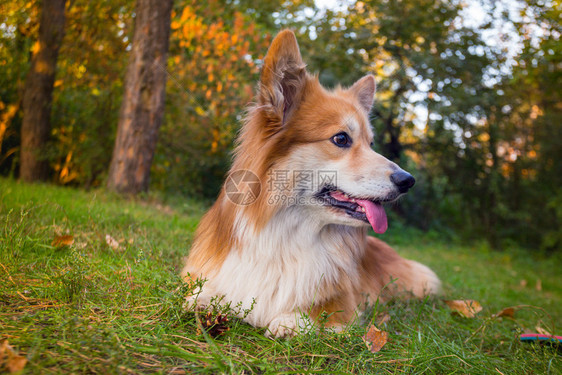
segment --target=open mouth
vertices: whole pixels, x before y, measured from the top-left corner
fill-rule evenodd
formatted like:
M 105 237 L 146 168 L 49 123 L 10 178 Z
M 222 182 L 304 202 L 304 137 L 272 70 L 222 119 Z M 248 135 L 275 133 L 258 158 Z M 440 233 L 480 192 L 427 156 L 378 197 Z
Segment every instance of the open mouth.
M 342 191 L 332 187 L 325 187 L 316 195 L 326 205 L 345 212 L 349 217 L 369 223 L 375 232 L 381 234 L 387 230 L 388 226 L 387 217 L 380 199 L 368 198 L 360 198 L 351 196 Z

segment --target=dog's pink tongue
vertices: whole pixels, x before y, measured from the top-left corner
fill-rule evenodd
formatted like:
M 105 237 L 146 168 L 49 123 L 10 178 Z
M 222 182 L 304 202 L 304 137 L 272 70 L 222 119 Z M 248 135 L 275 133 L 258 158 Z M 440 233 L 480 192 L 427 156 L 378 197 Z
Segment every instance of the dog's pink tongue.
M 366 216 L 373 229 L 376 233 L 381 234 L 387 230 L 388 226 L 387 217 L 383 207 L 379 204 L 368 200 L 356 200 L 356 203 L 365 209 Z

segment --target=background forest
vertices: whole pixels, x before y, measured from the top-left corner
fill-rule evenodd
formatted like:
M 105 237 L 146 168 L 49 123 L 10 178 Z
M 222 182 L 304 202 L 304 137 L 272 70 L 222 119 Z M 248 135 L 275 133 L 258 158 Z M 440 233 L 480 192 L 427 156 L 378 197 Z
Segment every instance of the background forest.
M 306 62 L 326 86 L 347 85 L 368 72 L 376 75 L 378 88 L 372 120 L 376 133 L 375 149 L 403 166 L 417 177 L 417 185 L 394 211 L 408 225 L 468 239 L 484 238 L 497 248 L 516 244 L 549 252 L 562 249 L 562 85 L 561 2 L 557 0 L 448 1 L 434 0 L 372 0 L 338 3 L 327 8 L 310 0 L 284 1 L 227 0 L 189 1 L 175 0 L 172 9 L 166 71 L 166 98 L 163 123 L 160 129 L 150 173 L 150 190 L 211 200 L 219 190 L 230 161 L 232 148 L 246 104 L 253 98 L 262 58 L 272 37 L 282 28 L 295 29 Z M 48 165 L 48 180 L 57 184 L 92 188 L 106 185 L 116 133 L 135 21 L 135 2 L 131 0 L 66 1 L 66 20 L 56 68 L 48 145 L 41 154 Z M 0 7 L 0 175 L 19 177 L 25 82 L 37 45 L 42 2 L 38 1 L 2 0 Z

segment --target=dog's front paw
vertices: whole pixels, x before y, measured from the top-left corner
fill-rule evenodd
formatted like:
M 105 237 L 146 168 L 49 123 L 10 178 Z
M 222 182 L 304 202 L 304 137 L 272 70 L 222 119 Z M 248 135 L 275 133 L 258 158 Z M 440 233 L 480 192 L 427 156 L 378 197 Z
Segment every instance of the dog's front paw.
M 210 299 L 209 298 L 205 299 L 201 299 L 196 295 L 188 295 L 190 296 L 186 296 L 182 307 L 186 310 L 201 311 L 205 309 L 209 304 L 210 303 Z
M 203 291 L 202 287 L 197 287 L 192 293 L 186 296 L 183 304 L 183 308 L 187 310 L 191 310 L 200 311 L 204 310 L 208 306 L 210 306 L 213 296 L 207 292 L 208 290 Z
M 297 312 L 282 314 L 271 321 L 268 326 L 266 337 L 274 337 L 278 338 L 287 337 L 292 337 L 299 333 L 303 333 L 312 326 L 312 322 L 308 316 Z

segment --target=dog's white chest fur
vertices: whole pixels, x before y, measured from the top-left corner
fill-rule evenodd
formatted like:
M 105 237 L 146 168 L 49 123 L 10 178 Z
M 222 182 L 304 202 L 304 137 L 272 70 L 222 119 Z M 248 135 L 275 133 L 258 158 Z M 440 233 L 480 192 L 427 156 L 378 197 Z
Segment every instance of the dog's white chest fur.
M 319 299 L 318 290 L 327 284 L 335 284 L 342 275 L 346 277 L 357 275 L 356 266 L 357 253 L 363 247 L 356 241 L 358 228 L 329 225 L 325 225 L 311 218 L 310 212 L 303 212 L 306 208 L 295 206 L 279 211 L 259 233 L 254 233 L 243 216 L 238 216 L 234 234 L 239 238 L 238 248 L 232 249 L 219 270 L 205 285 L 200 296 L 203 300 L 215 295 L 224 296 L 226 300 L 236 304 L 241 302 L 244 309 L 249 309 L 255 299 L 254 309 L 246 319 L 251 325 L 266 326 L 281 313 L 306 312 Z

